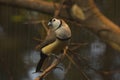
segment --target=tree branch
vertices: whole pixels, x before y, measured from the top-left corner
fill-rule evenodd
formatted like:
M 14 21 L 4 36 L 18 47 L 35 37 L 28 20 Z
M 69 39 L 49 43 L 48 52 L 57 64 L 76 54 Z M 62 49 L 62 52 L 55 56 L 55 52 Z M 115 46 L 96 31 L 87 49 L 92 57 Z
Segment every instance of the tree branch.
M 49 2 L 41 0 L 14 0 L 14 2 L 11 0 L 0 0 L 0 5 L 5 5 L 13 7 L 24 8 L 25 9 L 34 10 L 39 12 L 44 13 L 51 15 L 54 15 L 55 9 L 55 8 L 52 2 Z M 60 11 L 60 14 L 61 16 L 67 18 L 65 17 L 69 18 L 68 17 L 66 13 L 66 9 L 65 11 L 66 6 L 64 5 L 62 5 L 62 9 L 63 9 L 61 13 Z M 58 3 L 54 3 L 57 7 L 61 8 L 59 4 Z
M 97 35 L 108 44 L 115 49 L 119 51 L 120 51 L 120 30 L 119 26 L 118 26 L 111 21 L 102 14 L 96 6 L 93 0 L 83 0 L 85 1 L 80 0 L 76 0 L 76 4 L 79 6 L 75 7 L 71 7 L 71 9 L 73 9 L 71 13 L 72 14 L 74 15 L 71 17 L 75 18 L 71 21 L 75 21 L 76 23 L 80 23 L 82 20 L 82 26 L 83 26 L 88 29 L 89 29 Z M 53 2 L 46 2 L 41 0 L 37 1 L 39 0 L 14 0 L 14 2 L 10 0 L 6 1 L 8 0 L 0 0 L 0 5 L 6 5 L 18 7 L 23 8 L 35 10 L 48 14 L 54 15 L 55 9 L 52 3 Z M 66 7 L 68 6 L 64 5 L 62 7 L 62 11 L 60 11 L 60 16 L 66 18 L 66 19 L 71 18 L 71 19 L 73 18 L 69 17 L 68 13 L 66 11 Z M 56 6 L 60 7 L 61 6 L 57 3 L 53 3 L 57 5 Z M 82 15 L 81 18 L 77 15 Z
M 58 56 L 59 57 L 55 59 L 50 66 L 41 73 L 40 76 L 35 79 L 36 80 L 41 80 L 46 77 L 46 75 L 56 67 L 61 61 L 65 56 L 66 53 L 67 55 L 67 48 L 68 48 L 67 46 L 64 50 L 63 54 L 61 54 Z
M 95 4 L 93 0 L 87 0 L 89 1 L 90 11 L 93 15 L 90 21 L 88 22 L 85 21 L 85 24 L 87 24 L 87 28 L 91 29 L 93 32 L 94 32 L 103 40 L 115 49 L 119 51 L 120 51 L 120 30 L 119 26 L 115 24 L 103 15 L 100 11 Z

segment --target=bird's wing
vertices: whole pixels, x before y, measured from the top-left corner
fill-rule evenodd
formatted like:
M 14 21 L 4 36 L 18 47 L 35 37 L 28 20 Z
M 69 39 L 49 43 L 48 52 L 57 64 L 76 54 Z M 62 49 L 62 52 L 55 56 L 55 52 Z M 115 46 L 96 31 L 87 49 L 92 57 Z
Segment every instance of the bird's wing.
M 39 49 L 40 49 L 53 42 L 56 40 L 56 36 L 54 31 L 50 29 L 47 36 L 46 37 L 44 41 L 40 44 Z

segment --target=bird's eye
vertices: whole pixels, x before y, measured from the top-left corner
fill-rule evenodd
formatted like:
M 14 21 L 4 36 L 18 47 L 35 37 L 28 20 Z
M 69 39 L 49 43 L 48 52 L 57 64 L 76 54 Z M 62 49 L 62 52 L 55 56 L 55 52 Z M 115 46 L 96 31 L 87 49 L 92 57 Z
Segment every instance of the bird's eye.
M 55 21 L 55 19 L 52 20 Z

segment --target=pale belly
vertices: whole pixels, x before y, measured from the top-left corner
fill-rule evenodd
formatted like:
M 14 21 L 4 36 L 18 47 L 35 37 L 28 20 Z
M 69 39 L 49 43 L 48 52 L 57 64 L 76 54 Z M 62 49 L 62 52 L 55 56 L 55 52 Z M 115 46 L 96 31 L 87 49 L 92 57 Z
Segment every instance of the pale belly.
M 50 55 L 52 53 L 60 53 L 61 51 L 62 50 L 66 47 L 69 41 L 70 40 L 65 41 L 61 41 L 57 39 L 56 41 L 50 44 L 43 48 L 42 47 L 42 52 L 45 54 Z

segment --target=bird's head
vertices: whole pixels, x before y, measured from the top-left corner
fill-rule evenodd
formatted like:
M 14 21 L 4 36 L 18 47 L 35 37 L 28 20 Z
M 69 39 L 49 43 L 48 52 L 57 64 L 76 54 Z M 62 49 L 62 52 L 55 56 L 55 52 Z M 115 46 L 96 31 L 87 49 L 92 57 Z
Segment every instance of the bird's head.
M 48 26 L 53 27 L 51 28 L 56 29 L 62 25 L 62 21 L 59 19 L 54 18 L 52 19 L 48 22 Z

